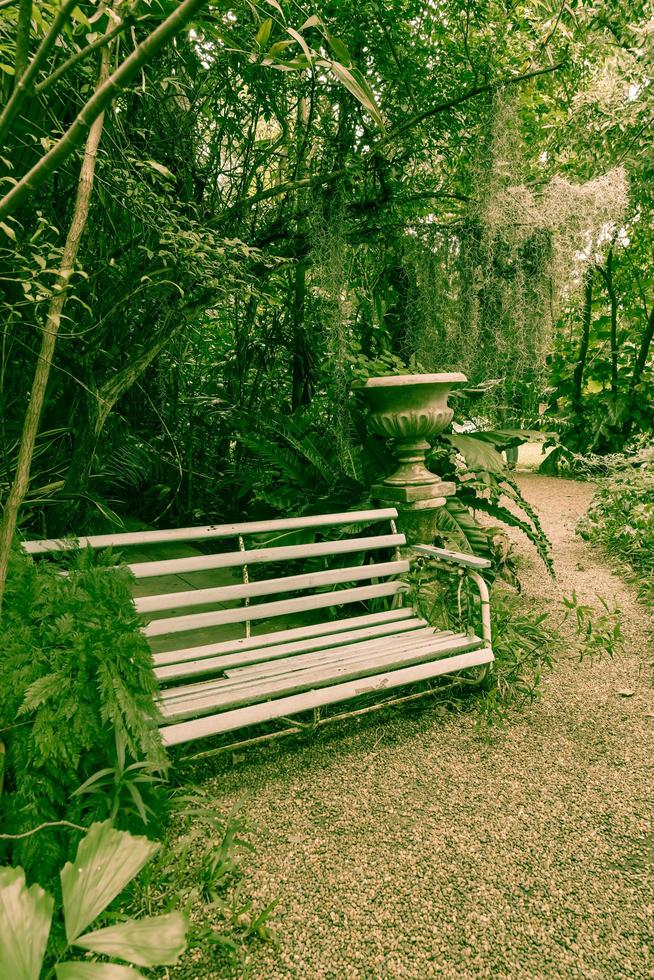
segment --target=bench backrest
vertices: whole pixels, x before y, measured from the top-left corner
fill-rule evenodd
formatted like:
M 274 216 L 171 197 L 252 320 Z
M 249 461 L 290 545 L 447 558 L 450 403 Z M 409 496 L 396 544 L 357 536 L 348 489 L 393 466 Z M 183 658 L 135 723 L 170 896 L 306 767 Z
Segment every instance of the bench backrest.
M 397 511 L 393 508 L 373 510 L 168 530 L 142 531 L 81 537 L 77 541 L 49 540 L 23 542 L 23 549 L 33 556 L 84 547 L 125 549 L 179 543 L 235 540 L 238 550 L 169 559 L 130 562 L 128 556 L 123 559 L 138 581 L 157 577 L 156 594 L 142 595 L 135 599 L 136 609 L 145 615 L 188 608 L 188 614 L 153 619 L 145 628 L 146 636 L 153 637 L 243 622 L 248 637 L 252 621 L 284 616 L 393 596 L 406 587 L 397 578 L 409 570 L 409 562 L 400 558 L 398 548 L 405 543 L 404 535 L 398 533 L 395 526 Z M 178 591 L 161 586 L 160 576 L 177 576 L 219 569 L 239 569 L 243 582 Z M 339 566 L 315 570 L 251 581 L 247 570 L 255 565 L 330 557 L 338 558 Z M 361 564 L 361 555 L 368 556 L 395 548 L 394 559 Z M 295 532 L 311 532 L 315 540 L 298 544 L 283 543 Z M 335 528 L 348 532 L 336 540 L 325 536 Z M 269 597 L 298 592 L 307 594 L 268 601 Z M 388 533 L 381 533 L 384 523 L 389 524 Z M 265 600 L 251 605 L 251 600 L 260 598 Z M 347 556 L 341 568 L 341 556 Z M 224 607 L 236 601 L 240 605 Z

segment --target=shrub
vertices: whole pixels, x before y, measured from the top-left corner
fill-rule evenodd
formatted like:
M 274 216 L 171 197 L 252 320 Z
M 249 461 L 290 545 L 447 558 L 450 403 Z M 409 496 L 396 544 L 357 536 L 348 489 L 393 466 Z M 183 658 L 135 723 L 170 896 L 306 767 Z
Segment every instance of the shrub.
M 99 770 L 114 763 L 117 739 L 131 757 L 163 770 L 166 761 L 156 725 L 156 683 L 152 669 L 152 659 L 131 600 L 129 573 L 123 569 L 109 571 L 91 552 L 77 552 L 68 562 L 68 574 L 50 562 L 38 563 L 16 551 L 12 556 L 3 613 L 3 669 L 0 679 L 0 726 L 6 747 L 5 793 L 0 798 L 1 823 L 5 832 L 18 835 L 46 821 L 88 822 L 105 816 L 102 796 L 95 810 L 88 797 L 71 796 L 78 786 Z M 4 846 L 11 860 L 44 884 L 70 852 L 71 831 L 57 827 Z
M 640 597 L 650 604 L 654 604 L 654 472 L 644 467 L 626 472 L 619 472 L 598 484 L 595 495 L 587 514 L 578 525 L 578 533 L 585 539 L 602 546 L 607 553 L 627 563 L 640 579 Z

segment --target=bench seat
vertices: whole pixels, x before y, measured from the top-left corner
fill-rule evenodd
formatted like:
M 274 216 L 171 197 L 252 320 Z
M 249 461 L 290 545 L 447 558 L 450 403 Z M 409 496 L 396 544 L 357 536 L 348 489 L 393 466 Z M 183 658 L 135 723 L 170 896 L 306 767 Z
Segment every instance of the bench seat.
M 160 703 L 165 721 L 174 721 L 301 691 L 325 686 L 340 680 L 348 680 L 431 660 L 456 652 L 478 649 L 484 642 L 478 637 L 460 633 L 443 635 L 431 629 L 341 647 L 332 647 L 324 651 L 262 664 L 254 668 L 243 668 L 217 680 L 171 688 L 162 692 Z
M 434 629 L 405 600 L 410 560 L 399 549 L 407 543 L 395 527 L 396 509 L 388 509 L 195 528 L 94 536 L 74 541 L 24 542 L 24 549 L 35 556 L 82 546 L 120 548 L 120 558 L 136 577 L 134 607 L 144 618 L 143 631 L 153 647 L 153 668 L 160 686 L 161 734 L 165 746 L 173 746 L 250 727 L 316 709 L 492 663 L 488 592 L 479 572 L 491 564 L 483 559 L 422 545 L 417 549 L 422 555 L 453 566 L 476 582 L 481 595 L 482 633 Z M 208 554 L 188 545 L 199 542 L 204 549 L 235 536 L 239 549 Z M 138 558 L 147 557 L 150 544 L 154 560 L 129 560 L 129 548 L 139 548 Z M 174 543 L 179 558 L 160 556 L 167 542 Z M 242 627 L 246 635 L 234 637 L 234 631 Z M 180 646 L 161 650 L 161 642 Z

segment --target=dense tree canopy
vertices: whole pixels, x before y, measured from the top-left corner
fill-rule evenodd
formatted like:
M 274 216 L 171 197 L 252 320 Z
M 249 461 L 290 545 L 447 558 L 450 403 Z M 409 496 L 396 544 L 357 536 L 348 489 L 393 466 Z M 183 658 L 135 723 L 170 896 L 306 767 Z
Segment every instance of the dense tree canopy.
M 227 517 L 253 509 L 298 509 L 315 489 L 353 502 L 367 478 L 361 469 L 361 422 L 350 382 L 367 362 L 390 354 L 430 370 L 465 369 L 473 383 L 499 380 L 479 411 L 491 420 L 534 425 L 539 403 L 549 403 L 548 422 L 573 449 L 619 449 L 651 426 L 650 372 L 654 317 L 652 233 L 652 4 L 501 2 L 336 0 L 314 6 L 285 2 L 168 4 L 157 0 L 115 5 L 7 0 L 0 4 L 3 216 L 0 232 L 2 494 L 14 479 L 27 399 L 57 296 L 63 305 L 22 521 L 40 532 L 97 526 L 115 511 L 152 522 Z M 106 96 L 86 218 L 69 274 L 61 278 L 93 107 L 120 70 L 124 81 Z M 156 51 L 134 61 L 173 16 L 181 18 Z

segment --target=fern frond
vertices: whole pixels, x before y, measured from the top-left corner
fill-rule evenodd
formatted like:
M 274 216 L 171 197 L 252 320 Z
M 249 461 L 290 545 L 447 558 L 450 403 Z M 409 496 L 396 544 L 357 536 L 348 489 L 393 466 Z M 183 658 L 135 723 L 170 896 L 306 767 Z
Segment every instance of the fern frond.
M 494 502 L 482 497 L 473 497 L 468 504 L 475 509 L 483 512 L 507 525 L 517 528 L 522 531 L 535 547 L 538 554 L 544 563 L 550 575 L 554 576 L 554 567 L 549 551 L 549 542 L 545 535 L 541 533 L 527 522 L 506 508 Z

